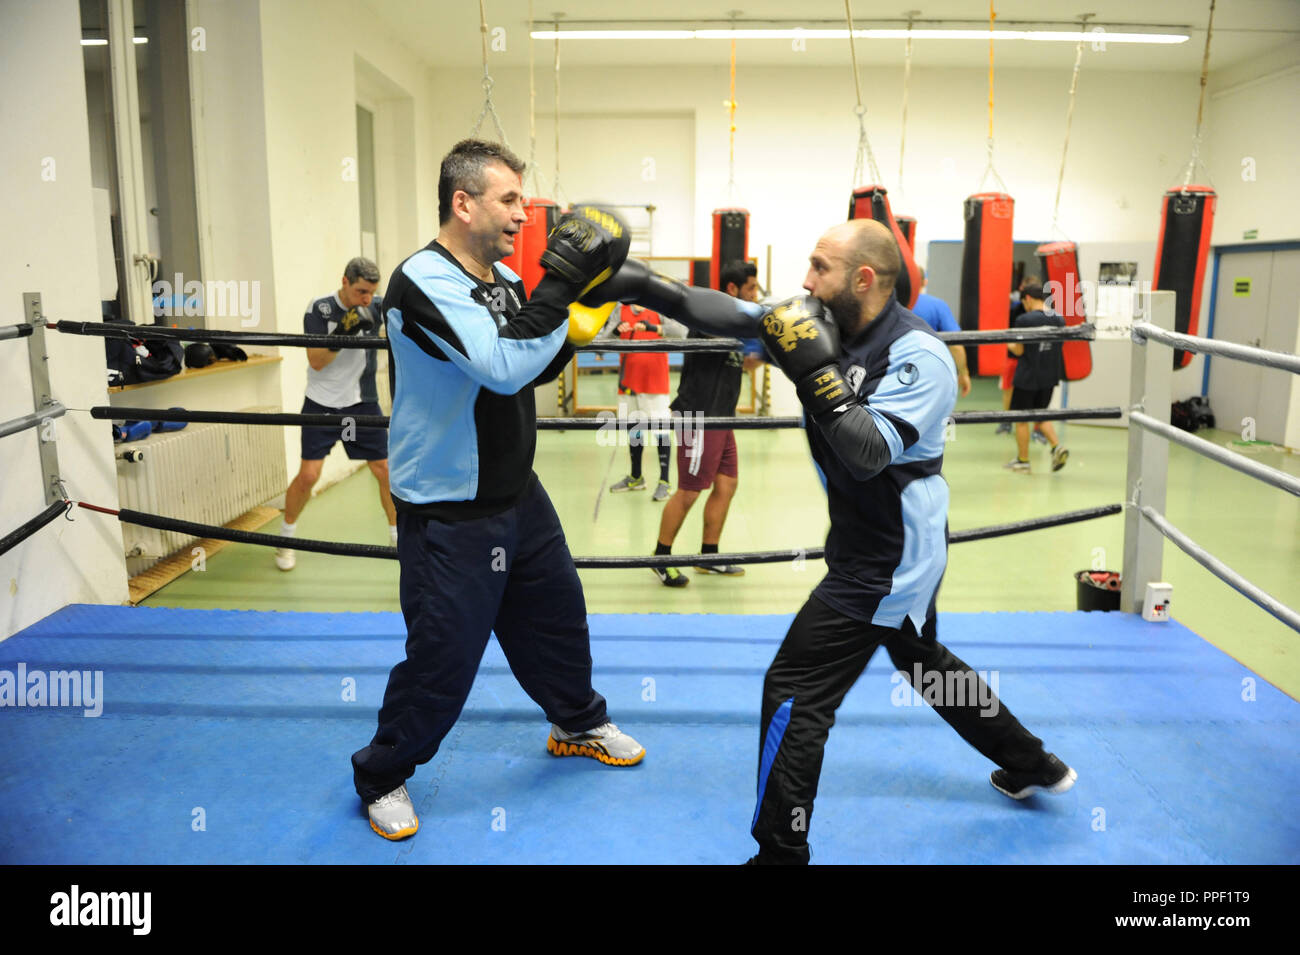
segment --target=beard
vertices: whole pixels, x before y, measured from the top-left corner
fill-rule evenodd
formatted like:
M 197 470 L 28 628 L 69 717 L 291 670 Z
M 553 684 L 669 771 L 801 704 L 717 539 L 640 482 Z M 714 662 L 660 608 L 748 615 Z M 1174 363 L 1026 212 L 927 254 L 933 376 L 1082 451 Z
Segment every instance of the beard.
M 830 299 L 823 304 L 829 309 L 842 341 L 847 341 L 857 333 L 861 324 L 862 312 L 860 303 L 850 290 L 846 282 L 845 286 L 836 291 Z

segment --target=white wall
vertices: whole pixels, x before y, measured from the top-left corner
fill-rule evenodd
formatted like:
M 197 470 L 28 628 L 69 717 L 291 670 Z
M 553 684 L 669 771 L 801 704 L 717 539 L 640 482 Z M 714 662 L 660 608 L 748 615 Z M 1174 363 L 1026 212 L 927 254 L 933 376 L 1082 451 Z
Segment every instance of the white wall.
M 21 295 L 28 290 L 42 293 L 45 313 L 52 319 L 98 320 L 99 310 L 98 275 L 94 268 L 68 265 L 96 262 L 86 95 L 81 52 L 79 7 L 75 0 L 7 2 L 0 11 L 0 75 L 5 89 L 24 93 L 0 97 L 0 128 L 26 131 L 23 135 L 7 135 L 0 150 L 0 180 L 6 184 L 7 227 L 0 236 L 0 325 L 23 322 Z M 120 603 L 128 597 L 120 527 L 114 518 L 79 510 L 71 523 L 60 519 L 0 558 L 0 637 L 7 637 L 71 602 Z M 60 466 L 70 497 L 110 507 L 118 506 L 110 425 L 74 411 L 55 423 Z M 103 340 L 47 333 L 53 396 L 71 409 L 107 403 Z M 0 481 L 0 530 L 6 533 L 44 509 L 35 430 L 0 439 L 5 480 Z M 26 340 L 0 342 L 0 421 L 20 416 L 33 410 Z M 42 179 L 43 162 L 54 161 L 52 182 Z
M 1215 245 L 1243 242 L 1245 230 L 1258 229 L 1258 242 L 1300 239 L 1300 187 L 1297 183 L 1300 127 L 1300 41 L 1293 42 L 1251 62 L 1211 75 L 1208 86 L 1207 115 L 1203 151 L 1218 198 L 1213 236 Z
M 853 88 L 847 70 L 750 68 L 741 63 L 737 81 L 736 202 L 752 210 L 751 250 L 774 245 L 774 288 L 792 292 L 802 283 L 807 254 L 820 232 L 846 215 L 857 141 Z M 1163 190 L 1179 182 L 1190 147 L 1198 87 L 1192 75 L 1089 72 L 1086 59 L 1074 117 L 1059 222 L 1075 241 L 1155 241 Z M 904 191 L 896 189 L 902 75 L 897 70 L 864 68 L 861 83 L 869 93 L 868 130 L 895 212 L 917 216 L 920 246 L 932 240 L 963 237 L 962 201 L 979 189 L 986 164 L 987 103 L 986 74 L 980 70 L 914 68 L 909 103 Z M 711 208 L 727 203 L 726 68 L 593 69 L 562 69 L 560 110 L 563 133 L 565 116 L 609 112 L 630 116 L 685 110 L 695 117 L 693 246 L 663 253 L 696 254 L 709 250 Z M 1017 201 L 1015 236 L 1027 239 L 1049 238 L 1072 60 L 1059 71 L 1002 71 L 996 86 L 995 167 Z M 475 71 L 435 70 L 431 82 L 448 104 L 438 123 L 439 151 L 468 133 L 483 101 Z M 516 152 L 528 151 L 528 71 L 515 69 L 495 73 L 494 101 Z M 562 144 L 562 180 L 569 195 L 580 195 L 585 177 L 607 178 L 600 145 L 579 140 Z M 537 100 L 549 113 L 553 89 L 548 70 L 538 70 Z M 539 157 L 548 180 L 550 148 L 542 140 L 539 119 Z M 539 43 L 539 61 L 548 58 L 547 44 Z M 647 155 L 654 155 L 654 142 L 645 142 Z
M 313 4 L 307 17 L 300 3 L 266 0 L 255 5 L 261 55 L 261 101 L 265 116 L 265 176 L 269 222 L 269 266 L 274 273 L 273 316 L 266 329 L 302 333 L 302 315 L 310 300 L 337 290 L 345 263 L 360 252 L 358 185 L 354 173 L 357 150 L 354 109 L 359 97 L 376 107 L 376 146 L 381 292 L 394 266 L 431 238 L 432 210 L 436 205 L 436 164 L 430 174 L 426 150 L 428 118 L 436 111 L 423 64 L 394 37 L 365 22 L 364 8 L 337 0 Z M 285 409 L 299 409 L 308 371 L 303 349 L 283 349 L 281 392 Z M 325 465 L 322 487 L 355 469 L 338 446 Z M 296 473 L 300 453 L 295 440 L 285 448 L 290 473 Z

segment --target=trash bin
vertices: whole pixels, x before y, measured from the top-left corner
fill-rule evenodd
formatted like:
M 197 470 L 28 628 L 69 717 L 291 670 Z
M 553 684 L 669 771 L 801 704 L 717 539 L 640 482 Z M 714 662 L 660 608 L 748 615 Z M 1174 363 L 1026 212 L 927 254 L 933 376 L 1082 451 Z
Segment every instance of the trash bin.
M 1076 573 L 1077 599 L 1077 608 L 1081 611 L 1118 611 L 1120 607 L 1121 576 L 1119 572 L 1109 571 L 1094 571 L 1084 570 Z

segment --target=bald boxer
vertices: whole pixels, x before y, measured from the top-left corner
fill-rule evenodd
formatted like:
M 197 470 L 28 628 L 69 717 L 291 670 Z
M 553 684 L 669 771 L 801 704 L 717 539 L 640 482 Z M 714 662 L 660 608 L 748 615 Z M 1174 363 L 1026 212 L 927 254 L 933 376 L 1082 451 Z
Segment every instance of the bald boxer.
M 1065 792 L 1077 775 L 1016 720 L 982 679 L 937 640 L 936 594 L 946 565 L 948 488 L 941 474 L 945 424 L 955 404 L 957 376 L 950 354 L 924 321 L 900 305 L 893 290 L 902 261 L 891 231 L 872 220 L 852 220 L 830 229 L 815 245 L 801 296 L 769 308 L 677 283 L 632 260 L 596 295 L 637 302 L 707 333 L 761 338 L 769 354 L 794 382 L 805 413 L 807 440 L 826 485 L 831 526 L 826 543 L 827 573 L 798 613 L 766 675 L 763 692 L 756 808 L 750 830 L 760 849 L 750 864 L 803 864 L 809 861 L 808 833 L 825 745 L 837 708 L 878 647 L 884 645 L 894 665 L 958 734 L 998 766 L 989 780 L 1002 793 L 1019 800 L 1037 791 Z

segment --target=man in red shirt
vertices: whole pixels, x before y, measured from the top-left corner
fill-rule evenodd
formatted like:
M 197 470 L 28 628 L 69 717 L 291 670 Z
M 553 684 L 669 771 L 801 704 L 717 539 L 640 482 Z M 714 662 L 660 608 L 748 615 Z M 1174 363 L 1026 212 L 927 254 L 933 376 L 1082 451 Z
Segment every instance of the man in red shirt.
M 670 427 L 671 415 L 668 398 L 669 386 L 669 366 L 667 353 L 637 353 L 621 353 L 619 375 L 620 419 L 626 420 L 635 413 L 638 422 L 644 421 L 651 426 L 650 434 L 656 438 L 660 470 L 659 481 L 651 498 L 656 502 L 664 502 L 670 497 L 669 466 L 672 443 Z M 628 340 L 650 340 L 662 338 L 662 317 L 638 305 L 621 305 L 617 330 L 621 338 Z M 645 490 L 647 485 L 642 473 L 642 461 L 646 432 L 637 427 L 629 435 L 629 449 L 631 460 L 631 473 L 610 488 L 611 492 Z

